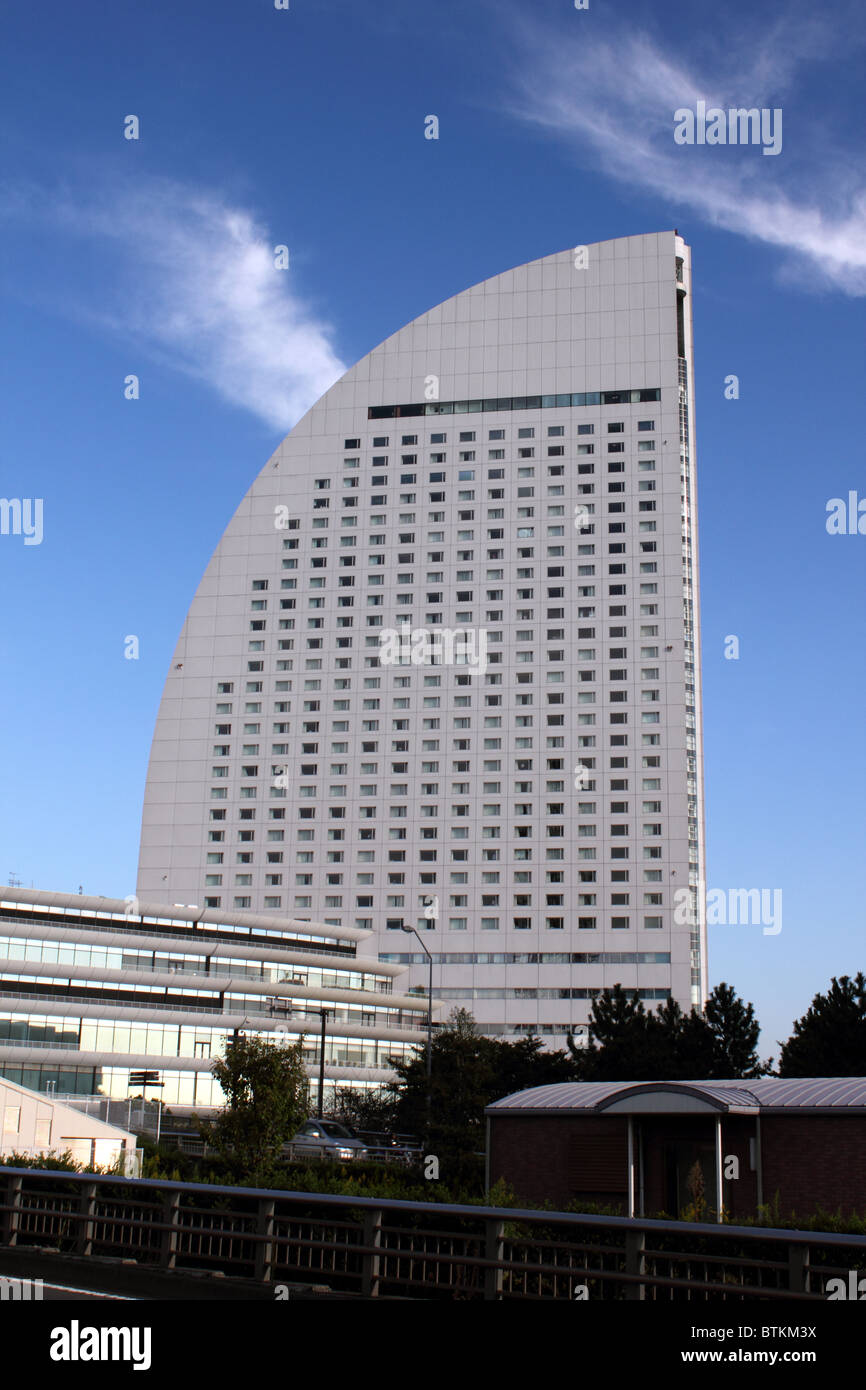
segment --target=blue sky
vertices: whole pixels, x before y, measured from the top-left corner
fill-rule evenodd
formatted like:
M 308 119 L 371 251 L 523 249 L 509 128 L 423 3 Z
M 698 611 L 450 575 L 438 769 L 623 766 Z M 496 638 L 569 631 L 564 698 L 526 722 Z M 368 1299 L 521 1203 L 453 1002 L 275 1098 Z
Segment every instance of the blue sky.
M 1 535 L 0 881 L 122 897 L 134 891 L 141 803 L 152 729 L 173 646 L 204 567 L 234 509 L 284 432 L 345 368 L 406 322 L 449 295 L 511 266 L 574 245 L 676 226 L 693 250 L 709 887 L 782 888 L 783 930 L 773 937 L 754 925 L 711 928 L 710 971 L 756 1004 L 766 1056 L 833 974 L 855 973 L 864 963 L 864 535 L 827 535 L 827 500 L 866 490 L 862 437 L 866 206 L 862 143 L 866 21 L 857 5 L 691 5 L 524 3 L 292 0 L 286 12 L 266 0 L 47 4 L 8 13 L 1 73 L 6 136 L 1 202 L 4 367 L 1 494 L 44 501 L 43 543 Z M 759 147 L 676 146 L 673 113 L 697 102 L 783 110 L 783 152 L 764 157 Z M 272 247 L 289 246 L 290 271 L 274 272 Z M 140 376 L 140 400 L 124 400 L 124 377 Z M 124 117 L 139 116 L 140 140 L 124 140 Z M 740 659 L 724 660 L 726 635 L 740 637 Z M 439 116 L 440 139 L 424 140 L 426 115 Z M 139 637 L 140 659 L 124 659 L 124 637 Z M 724 378 L 739 377 L 739 400 L 725 400 Z

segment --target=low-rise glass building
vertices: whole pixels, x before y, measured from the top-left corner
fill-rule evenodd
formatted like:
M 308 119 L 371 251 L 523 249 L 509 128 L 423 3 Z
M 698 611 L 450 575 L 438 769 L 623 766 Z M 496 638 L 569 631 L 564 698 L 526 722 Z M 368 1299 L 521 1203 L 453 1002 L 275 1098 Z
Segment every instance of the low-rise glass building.
M 373 1088 L 394 1077 L 388 1059 L 405 1057 L 425 1041 L 427 998 L 394 991 L 406 968 L 359 955 L 359 945 L 370 933 L 353 928 L 246 912 L 229 913 L 192 906 L 149 905 L 134 898 L 123 900 L 4 887 L 0 889 L 0 1075 L 36 1091 L 124 1098 L 141 1090 L 131 1074 L 154 1071 L 162 1087 L 147 1093 L 170 1106 L 200 1110 L 222 1103 L 222 1094 L 209 1070 L 229 1039 L 238 1033 L 293 1042 L 303 1035 L 305 1056 L 311 1075 L 319 1069 L 323 1009 L 325 1016 L 325 1103 L 338 1087 Z

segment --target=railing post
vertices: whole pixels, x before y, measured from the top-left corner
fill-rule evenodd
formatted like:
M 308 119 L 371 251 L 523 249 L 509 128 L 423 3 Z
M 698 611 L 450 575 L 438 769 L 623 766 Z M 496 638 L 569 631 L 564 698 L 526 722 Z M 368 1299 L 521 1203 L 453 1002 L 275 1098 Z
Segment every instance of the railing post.
M 171 1190 L 164 1199 L 163 1208 L 163 1220 L 169 1229 L 163 1229 L 161 1242 L 160 1265 L 168 1269 L 175 1269 L 178 1247 L 180 1195 L 179 1190 Z
M 489 1260 L 502 1261 L 504 1254 L 504 1242 L 505 1222 L 499 1219 L 486 1219 L 485 1224 L 485 1258 Z M 501 1299 L 503 1286 L 503 1268 L 487 1266 L 484 1272 L 484 1299 L 488 1301 Z
M 7 1246 L 16 1246 L 21 1208 L 23 1177 L 10 1175 L 7 1179 L 6 1186 L 6 1206 L 11 1209 L 3 1212 L 2 1233 L 2 1245 Z
M 257 1226 L 257 1234 L 265 1239 L 257 1240 L 255 1259 L 255 1278 L 260 1281 L 270 1281 L 272 1277 L 274 1250 L 273 1238 L 275 1204 L 274 1200 L 261 1198 L 258 1203 Z
M 76 1254 L 90 1257 L 92 1254 L 96 1206 L 97 1185 L 93 1183 L 88 1183 L 83 1186 L 79 1202 L 79 1233 L 75 1244 Z
M 788 1251 L 788 1292 L 804 1293 L 809 1292 L 809 1272 L 808 1268 L 809 1256 L 809 1246 L 802 1244 L 790 1244 Z
M 361 1293 L 364 1298 L 378 1297 L 381 1259 L 379 1254 L 370 1249 L 362 1257 Z M 365 1211 L 363 1227 L 363 1240 L 365 1247 L 379 1249 L 382 1243 L 382 1209 L 376 1208 Z
M 645 1248 L 645 1232 L 641 1230 L 627 1230 L 625 1241 L 625 1269 L 627 1274 L 634 1275 L 642 1275 L 646 1273 Z M 643 1283 L 627 1282 L 625 1286 L 624 1295 L 627 1300 L 646 1300 L 646 1289 Z

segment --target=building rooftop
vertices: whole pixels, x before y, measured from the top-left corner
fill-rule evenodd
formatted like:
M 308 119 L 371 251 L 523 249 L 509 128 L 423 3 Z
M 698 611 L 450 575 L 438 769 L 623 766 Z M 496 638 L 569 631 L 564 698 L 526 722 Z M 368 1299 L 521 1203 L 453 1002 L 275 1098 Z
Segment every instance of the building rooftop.
M 69 913 L 78 912 L 88 916 L 120 917 L 137 925 L 160 924 L 183 926 L 206 924 L 231 926 L 241 924 L 248 929 L 255 927 L 289 936 L 295 935 L 327 939 L 354 944 L 372 936 L 371 931 L 278 914 L 265 914 L 243 910 L 231 912 L 201 907 L 196 904 L 172 904 L 149 902 L 132 895 L 124 899 L 78 894 L 72 894 L 3 885 L 0 889 L 0 908 L 9 907 L 16 909 L 27 906 Z
M 507 1096 L 488 1107 L 486 1112 L 515 1111 L 549 1114 L 582 1111 L 628 1114 L 713 1111 L 734 1114 L 759 1114 L 769 1111 L 866 1113 L 866 1077 L 818 1078 L 765 1078 L 754 1079 L 632 1082 L 566 1083 L 532 1088 Z

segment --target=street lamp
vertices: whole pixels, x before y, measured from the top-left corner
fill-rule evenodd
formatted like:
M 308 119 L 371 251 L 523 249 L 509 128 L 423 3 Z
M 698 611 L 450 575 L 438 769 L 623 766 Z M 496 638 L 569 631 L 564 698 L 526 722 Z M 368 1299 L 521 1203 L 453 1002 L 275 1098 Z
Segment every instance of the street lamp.
M 403 932 L 414 934 L 428 958 L 428 1006 L 426 1052 L 427 1102 L 427 1131 L 429 1136 L 431 1119 L 432 1089 L 432 983 L 433 959 L 431 954 L 417 930 L 413 926 L 403 923 L 401 928 Z
M 324 1075 L 325 1067 L 326 1025 L 327 1014 L 332 1011 L 324 1009 L 318 1010 L 321 1020 L 321 1036 L 318 1087 L 318 1103 L 317 1114 L 319 1119 L 323 1118 Z

